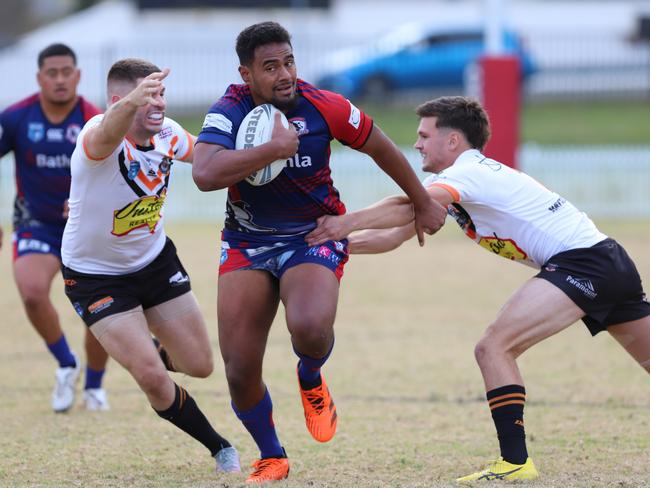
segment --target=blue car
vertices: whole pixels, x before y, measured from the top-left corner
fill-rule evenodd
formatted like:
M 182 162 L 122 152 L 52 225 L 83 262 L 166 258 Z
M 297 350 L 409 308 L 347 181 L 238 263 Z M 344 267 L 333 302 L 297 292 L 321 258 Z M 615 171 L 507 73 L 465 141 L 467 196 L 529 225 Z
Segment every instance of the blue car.
M 338 92 L 349 98 L 368 97 L 381 97 L 387 93 L 415 89 L 462 88 L 466 69 L 485 52 L 484 34 L 482 26 L 469 26 L 425 27 L 413 24 L 407 24 L 370 44 L 354 48 L 348 48 L 334 53 L 324 61 L 323 69 L 315 84 L 320 88 Z M 523 78 L 535 72 L 534 64 L 518 36 L 512 30 L 504 30 L 503 44 L 505 52 L 519 56 Z

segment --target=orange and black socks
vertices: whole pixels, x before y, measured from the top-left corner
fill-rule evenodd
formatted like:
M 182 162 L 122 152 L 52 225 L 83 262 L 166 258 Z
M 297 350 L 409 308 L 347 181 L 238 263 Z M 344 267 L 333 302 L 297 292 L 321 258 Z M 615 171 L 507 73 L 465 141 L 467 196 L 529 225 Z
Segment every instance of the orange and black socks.
M 154 409 L 159 416 L 167 420 L 200 442 L 209 449 L 213 458 L 221 449 L 232 446 L 227 440 L 219 435 L 214 429 L 199 408 L 194 400 L 185 389 L 175 384 L 175 397 L 174 401 L 170 407 L 162 412 Z
M 525 439 L 525 433 L 523 415 L 526 396 L 524 386 L 512 384 L 494 389 L 486 394 L 492 417 L 496 428 L 502 456 L 504 460 L 513 464 L 524 464 L 528 456 Z

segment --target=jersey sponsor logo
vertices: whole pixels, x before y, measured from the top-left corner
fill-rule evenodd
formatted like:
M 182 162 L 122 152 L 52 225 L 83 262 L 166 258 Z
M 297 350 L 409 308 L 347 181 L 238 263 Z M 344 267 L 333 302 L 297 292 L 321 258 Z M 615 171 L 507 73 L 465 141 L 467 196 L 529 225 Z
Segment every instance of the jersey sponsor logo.
M 83 308 L 79 302 L 75 302 L 74 301 L 73 306 L 77 314 L 81 317 L 83 317 L 84 313 L 84 312 Z
M 165 139 L 173 135 L 173 131 L 171 127 L 164 127 L 157 135 L 157 137 L 160 139 Z
M 118 236 L 124 236 L 135 229 L 147 226 L 150 232 L 154 233 L 156 227 L 162 216 L 161 211 L 165 201 L 166 193 L 159 195 L 153 195 L 145 196 L 130 203 L 121 209 L 114 211 L 113 225 L 112 234 Z
M 64 132 L 62 128 L 49 128 L 46 132 L 46 140 L 49 142 L 63 142 L 64 138 Z
M 292 157 L 287 159 L 287 167 L 294 168 L 299 168 L 308 167 L 312 166 L 312 160 L 310 156 L 301 156 L 297 153 Z
M 350 106 L 350 113 L 348 123 L 354 127 L 356 129 L 358 129 L 360 125 L 361 119 L 361 113 L 359 109 L 348 100 L 348 102 Z
M 81 126 L 77 124 L 70 124 L 66 129 L 65 134 L 65 138 L 71 143 L 75 145 L 79 134 L 81 130 Z
M 549 207 L 548 208 L 549 211 L 553 213 L 560 209 L 566 202 L 565 198 L 560 197 Z
M 40 168 L 48 168 L 52 169 L 61 168 L 70 168 L 70 157 L 66 154 L 52 155 L 48 155 L 40 153 L 36 155 L 36 166 Z
M 19 239 L 17 245 L 17 249 L 18 253 L 31 252 L 46 253 L 50 252 L 51 247 L 48 243 L 35 239 L 27 238 L 29 239 Z
M 91 314 L 95 314 L 109 307 L 114 303 L 114 299 L 110 296 L 106 296 L 88 306 L 88 310 Z
M 222 114 L 214 113 L 208 113 L 205 118 L 203 124 L 202 128 L 204 129 L 210 127 L 218 129 L 218 130 L 232 134 L 233 125 L 231 121 L 227 117 Z
M 592 283 L 589 279 L 575 278 L 570 275 L 567 275 L 566 280 L 569 283 L 580 290 L 584 295 L 593 300 L 597 295 L 597 293 Z
M 515 241 L 511 239 L 505 239 L 498 237 L 496 233 L 493 233 L 492 237 L 482 236 L 479 241 L 478 244 L 489 251 L 510 260 L 525 260 L 527 257 L 526 253 L 518 247 Z
M 315 246 L 310 248 L 305 252 L 305 256 L 312 256 L 321 258 L 330 261 L 336 265 L 340 263 L 341 258 L 336 254 L 332 250 L 325 246 Z
M 297 132 L 298 136 L 302 136 L 308 134 L 309 132 L 307 125 L 306 119 L 301 117 L 295 117 L 297 118 L 293 118 L 289 119 L 289 121 L 295 128 Z
M 502 168 L 502 164 L 496 161 L 484 157 L 484 158 L 477 163 L 486 166 L 490 169 L 495 172 L 500 171 Z
M 43 139 L 45 132 L 44 125 L 41 123 L 30 122 L 28 125 L 28 129 L 27 136 L 31 141 L 36 143 Z
M 185 283 L 189 283 L 189 277 L 188 275 L 184 275 L 180 270 L 173 275 L 168 279 L 169 283 L 172 287 L 179 286 Z

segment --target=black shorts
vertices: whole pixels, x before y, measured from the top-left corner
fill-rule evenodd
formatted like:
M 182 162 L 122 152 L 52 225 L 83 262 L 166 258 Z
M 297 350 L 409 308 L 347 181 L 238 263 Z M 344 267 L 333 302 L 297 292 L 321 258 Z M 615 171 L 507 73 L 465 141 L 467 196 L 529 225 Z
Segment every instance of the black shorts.
M 549 259 L 542 267 L 536 277 L 544 279 L 558 287 L 587 314 L 582 319 L 591 333 L 595 335 L 610 326 L 639 319 L 650 315 L 650 305 L 643 290 L 639 274 L 633 262 L 622 246 L 612 239 L 608 238 L 589 248 L 580 248 L 559 253 Z
M 103 318 L 141 306 L 145 310 L 189 292 L 191 288 L 189 277 L 178 257 L 173 242 L 168 238 L 163 249 L 153 262 L 137 272 L 121 275 L 82 274 L 62 265 L 62 273 L 65 285 L 65 292 L 73 306 L 84 322 L 89 327 Z

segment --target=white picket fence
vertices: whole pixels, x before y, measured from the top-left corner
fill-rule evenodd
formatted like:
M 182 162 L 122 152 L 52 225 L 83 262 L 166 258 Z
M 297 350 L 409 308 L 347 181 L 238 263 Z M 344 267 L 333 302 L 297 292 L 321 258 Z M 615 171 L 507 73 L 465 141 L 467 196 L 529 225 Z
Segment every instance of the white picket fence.
M 566 198 L 595 219 L 650 219 L 650 146 L 547 146 L 525 145 L 521 149 L 519 158 L 521 169 Z M 400 191 L 393 181 L 374 165 L 370 158 L 359 152 L 347 149 L 332 152 L 331 164 L 334 181 L 348 209 L 354 210 L 372 203 L 383 197 Z M 173 167 L 173 172 L 166 209 L 167 222 L 218 222 L 223 220 L 226 195 L 225 190 L 203 193 L 196 188 L 191 177 L 191 166 L 177 162 Z M 0 222 L 6 224 L 10 222 L 14 196 L 13 157 L 10 155 L 0 160 Z M 424 178 L 424 173 L 420 169 L 420 156 L 411 148 L 403 148 L 418 175 Z

